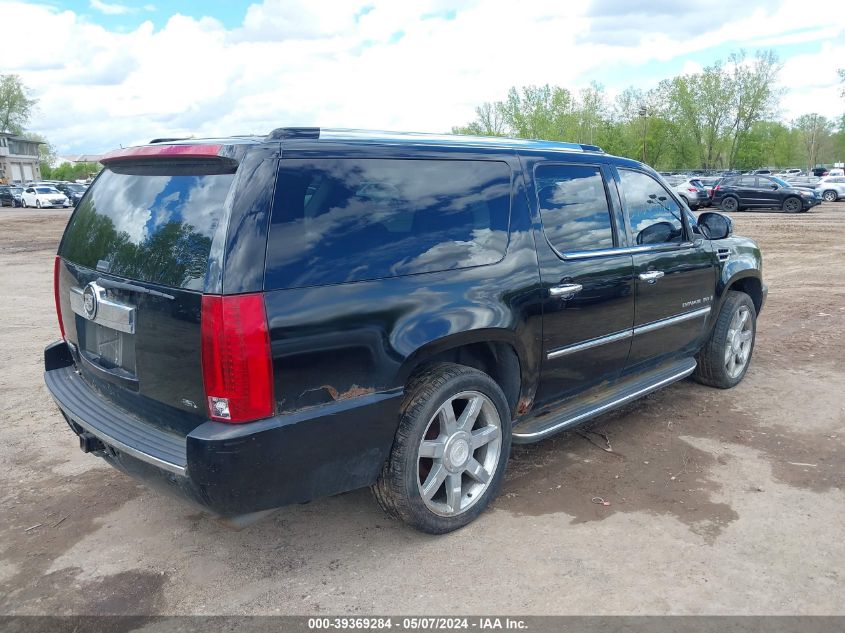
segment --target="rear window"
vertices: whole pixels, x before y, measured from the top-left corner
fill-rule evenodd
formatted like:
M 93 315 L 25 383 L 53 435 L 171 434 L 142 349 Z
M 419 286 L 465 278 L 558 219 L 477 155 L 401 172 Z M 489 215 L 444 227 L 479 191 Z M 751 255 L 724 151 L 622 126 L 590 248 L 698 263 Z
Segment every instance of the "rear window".
M 379 159 L 281 160 L 267 253 L 266 289 L 332 284 L 470 267 L 498 262 L 506 251 L 510 204 L 511 172 L 506 162 L 470 161 Z
M 170 167 L 165 166 L 107 169 L 98 177 L 71 218 L 61 245 L 61 255 L 76 264 L 131 279 L 194 290 L 203 288 L 213 234 L 222 217 L 225 200 L 234 177 L 234 173 L 220 173 L 220 167 L 204 165 L 175 165 Z

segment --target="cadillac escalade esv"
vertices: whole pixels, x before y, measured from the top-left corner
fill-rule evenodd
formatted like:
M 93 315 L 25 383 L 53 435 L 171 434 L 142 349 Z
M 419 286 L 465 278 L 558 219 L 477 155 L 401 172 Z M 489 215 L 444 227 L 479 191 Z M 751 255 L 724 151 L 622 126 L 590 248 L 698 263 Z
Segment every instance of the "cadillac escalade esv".
M 465 525 L 481 513 L 500 488 L 512 444 L 538 441 L 688 376 L 713 387 L 731 388 L 744 377 L 754 347 L 756 320 L 766 297 L 759 250 L 752 240 L 733 236 L 730 218 L 713 212 L 695 217 L 655 171 L 638 161 L 609 156 L 596 146 L 509 139 L 281 127 L 265 137 L 189 140 L 161 139 L 104 156 L 104 168 L 72 214 L 56 255 L 54 287 L 61 339 L 45 349 L 45 382 L 82 448 L 155 487 L 178 494 L 217 516 L 243 520 L 277 507 L 370 485 L 384 510 L 423 531 L 441 534 Z

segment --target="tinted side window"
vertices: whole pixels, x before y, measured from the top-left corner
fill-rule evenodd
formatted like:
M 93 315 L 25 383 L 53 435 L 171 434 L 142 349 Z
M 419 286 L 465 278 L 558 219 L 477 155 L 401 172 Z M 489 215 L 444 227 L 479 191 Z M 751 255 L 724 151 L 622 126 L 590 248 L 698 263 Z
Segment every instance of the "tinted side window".
M 576 165 L 543 165 L 536 169 L 535 178 L 542 221 L 545 233 L 552 245 L 561 253 L 612 248 L 614 246 L 609 207 L 604 184 L 599 167 Z
M 511 183 L 510 167 L 504 162 L 378 159 L 285 159 L 280 162 L 268 247 L 265 285 L 267 289 L 322 285 L 462 268 L 493 263 L 503 258 L 507 246 Z
M 755 187 L 757 183 L 757 178 L 750 176 L 738 178 L 734 186 L 747 187 Z
M 681 219 L 681 209 L 668 193 L 656 180 L 641 172 L 619 169 L 624 199 L 629 216 L 634 240 L 637 245 L 646 245 L 679 242 L 683 241 L 683 225 Z

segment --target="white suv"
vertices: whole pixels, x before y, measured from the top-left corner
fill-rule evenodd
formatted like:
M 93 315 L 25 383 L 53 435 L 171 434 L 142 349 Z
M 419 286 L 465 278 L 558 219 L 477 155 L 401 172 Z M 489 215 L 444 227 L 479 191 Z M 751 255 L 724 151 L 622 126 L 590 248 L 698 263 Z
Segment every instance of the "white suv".
M 815 188 L 820 194 L 823 200 L 828 202 L 832 202 L 845 197 L 845 176 L 839 175 L 837 176 L 827 176 L 823 177 L 816 183 Z

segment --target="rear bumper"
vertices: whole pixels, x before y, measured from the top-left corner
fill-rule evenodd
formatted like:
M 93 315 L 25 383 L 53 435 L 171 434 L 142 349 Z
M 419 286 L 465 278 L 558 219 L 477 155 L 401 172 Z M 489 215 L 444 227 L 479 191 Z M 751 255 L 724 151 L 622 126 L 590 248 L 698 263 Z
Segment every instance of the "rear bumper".
M 78 435 L 95 436 L 103 446 L 95 453 L 114 466 L 157 489 L 173 494 L 219 516 L 241 515 L 348 491 L 374 483 L 389 453 L 398 423 L 399 402 L 403 393 L 400 389 L 372 394 L 241 425 L 207 422 L 200 425 L 185 437 L 163 430 L 114 405 L 105 399 L 76 373 L 69 350 L 65 342 L 58 342 L 45 349 L 45 383 L 70 427 Z

